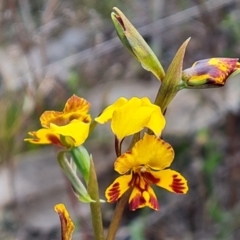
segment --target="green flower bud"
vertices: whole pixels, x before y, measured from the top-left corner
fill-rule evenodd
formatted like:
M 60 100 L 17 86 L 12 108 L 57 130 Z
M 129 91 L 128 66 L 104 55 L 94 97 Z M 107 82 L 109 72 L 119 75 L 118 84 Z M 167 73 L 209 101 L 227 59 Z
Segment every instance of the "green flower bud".
M 82 175 L 87 184 L 89 179 L 90 163 L 90 157 L 86 149 L 81 145 L 81 146 L 73 148 L 69 151 L 71 155 L 73 162 L 75 163 L 78 170 Z
M 96 201 L 92 200 L 85 187 L 81 181 L 78 177 L 76 173 L 73 169 L 65 156 L 65 152 L 64 151 L 60 151 L 57 158 L 58 160 L 58 162 L 64 173 L 70 182 L 73 188 L 74 192 L 77 196 L 80 201 L 85 202 L 94 202 Z
M 122 42 L 132 54 L 141 64 L 143 68 L 147 70 L 152 72 L 160 81 L 164 78 L 165 74 L 164 70 L 162 66 L 156 56 L 152 50 L 143 38 L 136 29 L 130 22 L 126 17 L 118 8 L 114 7 L 113 9 L 114 9 L 116 13 L 112 12 L 111 16 L 117 32 L 118 36 Z
M 183 88 L 192 88 L 196 89 L 203 88 L 208 88 L 219 87 L 224 86 L 229 77 L 238 74 L 240 71 L 240 63 L 238 62 L 238 58 L 209 58 L 211 59 L 206 59 L 195 62 L 192 67 L 184 70 L 182 74 L 182 84 Z

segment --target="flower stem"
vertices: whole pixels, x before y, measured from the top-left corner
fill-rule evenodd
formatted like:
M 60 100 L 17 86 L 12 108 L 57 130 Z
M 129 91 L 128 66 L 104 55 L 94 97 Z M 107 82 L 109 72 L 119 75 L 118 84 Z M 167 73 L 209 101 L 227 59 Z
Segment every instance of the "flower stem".
M 97 202 L 94 202 L 90 203 L 91 214 L 93 227 L 94 231 L 95 240 L 104 240 L 103 226 L 102 219 L 101 207 L 99 197 L 98 183 L 96 173 L 94 166 L 93 159 L 92 161 L 92 156 L 90 156 L 90 169 L 88 187 L 88 192 L 92 199 L 93 199 Z
M 128 150 L 131 150 L 133 148 L 134 144 L 140 140 L 140 132 L 136 133 L 133 135 L 133 137 L 131 143 L 128 148 Z
M 89 134 L 92 133 L 93 129 L 94 130 L 98 123 L 95 121 L 93 121 L 90 126 L 89 133 Z
M 114 212 L 111 223 L 110 224 L 109 229 L 106 240 L 114 240 L 115 238 L 116 233 L 118 229 L 120 222 L 121 221 L 124 210 L 130 196 L 132 189 L 129 189 L 122 197 L 117 204 L 117 205 Z
M 117 231 L 126 205 L 129 199 L 131 193 L 133 189 L 131 188 L 129 188 L 129 190 L 123 194 L 123 195 L 117 204 L 117 205 L 114 212 L 111 223 L 110 224 L 106 240 L 114 240 Z M 135 134 L 134 135 L 131 142 L 131 143 L 128 148 L 129 151 L 140 138 L 140 132 L 139 132 Z
M 115 152 L 117 157 L 119 157 L 121 154 L 121 146 L 122 140 L 120 143 L 116 136 L 115 135 Z

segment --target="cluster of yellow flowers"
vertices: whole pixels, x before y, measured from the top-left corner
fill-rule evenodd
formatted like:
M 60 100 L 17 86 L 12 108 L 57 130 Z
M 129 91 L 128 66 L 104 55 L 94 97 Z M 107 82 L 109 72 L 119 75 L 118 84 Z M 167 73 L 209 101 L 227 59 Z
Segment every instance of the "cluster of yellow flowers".
M 167 169 L 171 164 L 174 158 L 174 151 L 170 144 L 167 143 L 160 138 L 161 134 L 166 122 L 159 106 L 152 103 L 147 97 L 141 98 L 134 97 L 128 100 L 122 97 L 106 108 L 100 115 L 94 119 L 98 123 L 103 124 L 111 120 L 111 129 L 114 134 L 119 145 L 116 150 L 117 154 L 117 158 L 114 165 L 115 170 L 122 175 L 113 182 L 106 191 L 106 197 L 109 202 L 113 202 L 119 199 L 128 188 L 133 188 L 129 201 L 130 209 L 134 210 L 141 207 L 148 206 L 156 210 L 159 209 L 159 205 L 151 185 L 154 184 L 176 193 L 186 193 L 188 189 L 185 178 L 175 171 Z M 90 103 L 84 99 L 74 95 L 68 99 L 62 112 L 52 111 L 46 111 L 40 116 L 40 121 L 43 128 L 37 131 L 28 133 L 32 137 L 24 140 L 37 144 L 52 144 L 63 147 L 69 148 L 76 147 L 84 143 L 88 136 L 92 117 L 89 115 Z M 215 59 L 203 60 L 194 64 L 192 68 L 187 69 L 183 71 L 183 78 L 188 78 L 191 83 L 197 80 L 205 79 L 209 79 L 209 83 L 216 81 L 220 84 L 227 79 L 232 72 L 240 66 L 236 59 Z M 145 128 L 149 129 L 153 132 L 153 136 L 147 133 L 127 152 L 121 154 L 121 144 L 125 137 L 135 134 L 143 130 Z
M 134 210 L 141 207 L 148 206 L 156 210 L 160 209 L 155 194 L 151 186 L 153 184 L 164 188 L 172 192 L 181 193 L 186 193 L 188 189 L 185 179 L 178 173 L 172 170 L 164 168 L 169 167 L 174 157 L 174 152 L 171 146 L 159 138 L 165 125 L 165 119 L 159 106 L 152 104 L 147 97 L 141 99 L 134 97 L 129 100 L 121 98 L 105 109 L 101 115 L 94 120 L 100 123 L 104 123 L 109 120 L 111 120 L 111 128 L 117 139 L 120 144 L 125 137 L 139 132 L 145 128 L 149 129 L 155 134 L 151 135 L 144 133 L 144 136 L 128 151 L 122 154 L 117 148 L 118 155 L 119 155 L 114 164 L 114 170 L 123 175 L 115 180 L 106 190 L 106 197 L 109 202 L 113 202 L 117 200 L 130 188 L 132 188 L 132 192 L 129 199 L 130 209 Z
M 119 37 L 122 42 L 145 69 L 150 71 L 162 82 L 155 102 L 153 104 L 147 97 L 141 98 L 133 97 L 129 100 L 123 97 L 120 98 L 103 110 L 101 114 L 93 120 L 89 113 L 90 103 L 86 100 L 75 95 L 68 99 L 62 112 L 52 111 L 45 111 L 40 118 L 42 129 L 28 133 L 31 137 L 24 140 L 36 144 L 52 144 L 71 151 L 79 169 L 88 184 L 89 172 L 91 167 L 89 154 L 77 152 L 80 158 L 76 160 L 76 153 L 73 149 L 78 149 L 87 139 L 94 124 L 104 124 L 111 120 L 111 129 L 115 138 L 116 161 L 113 168 L 120 174 L 105 191 L 106 200 L 111 203 L 120 199 L 124 193 L 130 190 L 129 205 L 132 211 L 146 206 L 155 210 L 159 210 L 159 204 L 153 189 L 151 185 L 156 185 L 176 194 L 185 194 L 188 190 L 187 181 L 181 174 L 169 168 L 174 158 L 174 151 L 171 145 L 162 139 L 161 135 L 166 123 L 164 115 L 168 105 L 179 90 L 186 88 L 203 88 L 223 86 L 227 79 L 240 71 L 240 64 L 236 58 L 214 58 L 198 61 L 190 68 L 182 70 L 182 62 L 188 40 L 181 46 L 168 69 L 166 74 L 157 58 L 141 36 L 119 9 L 113 8 L 117 13 L 112 13 L 112 18 Z M 73 186 L 78 188 L 83 197 L 84 201 L 91 202 L 95 200 L 90 197 L 82 184 L 77 180 L 77 176 L 72 170 L 67 160 L 64 167 L 70 180 L 74 181 Z M 70 235 L 65 239 L 71 239 L 73 225 L 65 208 L 60 204 L 55 207 L 60 217 L 65 232 Z M 126 151 L 122 151 L 122 143 L 126 137 L 134 135 L 132 146 Z M 81 166 L 81 161 L 85 161 L 87 155 L 88 163 Z M 66 220 L 70 220 L 69 225 L 64 224 Z
M 155 135 L 146 134 L 128 151 L 122 154 L 120 148 L 116 152 L 120 153 L 114 165 L 115 170 L 122 175 L 114 181 L 106 191 L 106 197 L 109 202 L 113 202 L 119 199 L 125 191 L 132 187 L 133 190 L 129 200 L 131 211 L 141 207 L 148 206 L 154 209 L 159 209 L 159 205 L 151 185 L 155 184 L 172 192 L 179 193 L 186 193 L 188 189 L 185 179 L 178 173 L 169 169 L 164 169 L 169 167 L 174 157 L 174 151 L 170 144 L 165 142 L 159 138 L 165 125 L 165 119 L 159 106 L 152 104 L 148 98 L 141 98 L 134 97 L 129 100 L 122 97 L 104 110 L 101 115 L 94 119 L 97 123 L 103 124 L 111 120 L 111 129 L 120 145 L 125 137 L 135 134 L 146 128 L 150 129 Z M 52 144 L 67 148 L 75 147 L 84 143 L 88 136 L 91 121 L 91 117 L 88 112 L 91 105 L 84 99 L 73 95 L 66 103 L 63 112 L 49 111 L 44 112 L 40 118 L 43 128 L 35 132 L 28 133 L 34 138 L 28 138 L 24 140 L 38 144 Z

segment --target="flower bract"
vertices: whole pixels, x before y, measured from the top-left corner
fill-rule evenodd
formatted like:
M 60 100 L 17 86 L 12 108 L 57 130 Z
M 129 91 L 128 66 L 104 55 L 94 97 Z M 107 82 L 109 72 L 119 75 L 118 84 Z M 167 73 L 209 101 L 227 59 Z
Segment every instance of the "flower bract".
M 67 147 L 79 146 L 85 141 L 88 136 L 89 132 L 89 127 L 91 122 L 91 118 L 88 112 L 91 104 L 84 99 L 74 95 L 68 99 L 62 112 L 54 111 L 46 111 L 41 115 L 40 120 L 42 127 L 44 127 L 37 131 L 28 132 L 31 137 L 24 140 L 37 144 L 52 144 L 60 146 Z
M 182 79 L 185 88 L 202 88 L 215 87 L 224 86 L 227 80 L 231 75 L 240 71 L 240 63 L 239 63 L 237 58 L 212 58 L 210 59 L 206 59 L 195 62 L 192 67 L 184 70 L 182 74 Z
M 165 125 L 165 119 L 161 112 L 159 106 L 152 104 L 147 97 L 141 98 L 134 97 L 129 100 L 125 98 L 121 97 L 115 102 L 111 105 L 106 108 L 99 117 L 95 118 L 96 122 L 103 124 L 110 120 L 111 120 L 111 128 L 113 132 L 117 137 L 121 141 L 125 137 L 136 133 L 140 131 L 145 127 L 150 128 L 156 136 L 160 136 L 161 133 Z
M 152 188 L 152 185 L 156 185 L 165 189 L 171 192 L 185 194 L 188 190 L 187 181 L 181 174 L 171 169 L 167 169 L 172 163 L 174 156 L 174 151 L 170 145 L 157 137 L 153 135 L 145 134 L 143 138 L 137 142 L 131 150 L 118 157 L 114 165 L 115 170 L 122 175 L 115 180 L 107 189 L 105 194 L 108 202 L 116 202 L 129 188 L 133 189 L 129 199 L 129 205 L 131 210 L 135 210 L 147 206 L 158 211 L 159 205 L 156 196 Z
M 58 214 L 60 219 L 61 225 L 61 230 L 62 240 L 71 240 L 72 238 L 72 234 L 74 230 L 75 227 L 73 222 L 72 221 L 66 208 L 65 205 L 60 203 L 60 204 L 55 205 L 54 209 Z
M 140 62 L 144 69 L 145 69 L 152 72 L 159 80 L 163 80 L 165 73 L 163 67 L 154 53 L 147 43 L 146 43 L 144 39 L 123 13 L 118 8 L 114 7 L 113 10 L 116 11 L 111 14 L 111 16 L 116 30 L 119 37 L 119 38 L 122 42 L 137 60 Z

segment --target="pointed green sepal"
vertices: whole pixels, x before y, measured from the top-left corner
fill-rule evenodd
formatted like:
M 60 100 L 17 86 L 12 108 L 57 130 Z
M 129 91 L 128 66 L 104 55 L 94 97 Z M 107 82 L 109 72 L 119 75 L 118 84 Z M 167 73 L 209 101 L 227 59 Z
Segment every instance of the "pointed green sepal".
M 86 149 L 81 145 L 81 146 L 73 148 L 69 151 L 73 160 L 78 170 L 82 175 L 87 184 L 89 179 L 90 163 L 90 157 Z
M 142 67 L 148 71 L 150 71 L 160 80 L 164 79 L 165 74 L 164 70 L 161 64 L 156 56 L 152 50 L 143 38 L 136 29 L 126 17 L 118 8 L 114 7 L 113 9 L 116 13 L 112 12 L 111 16 L 117 32 L 118 36 L 122 42 L 137 60 L 141 63 Z
M 95 202 L 90 196 L 87 191 L 85 187 L 81 181 L 78 177 L 76 173 L 73 168 L 72 168 L 65 155 L 66 152 L 64 151 L 60 151 L 62 152 L 59 152 L 57 157 L 58 161 L 59 164 L 62 169 L 63 172 L 72 185 L 73 189 L 79 200 L 79 201 L 83 202 L 87 202 L 87 203 L 91 202 Z
M 190 40 L 190 38 L 188 38 L 181 46 L 174 57 L 169 67 L 163 80 L 160 88 L 156 98 L 155 103 L 157 105 L 161 108 L 162 112 L 166 112 L 165 111 L 170 103 L 177 93 L 181 88 L 182 69 L 183 61 L 184 56 L 187 45 Z

